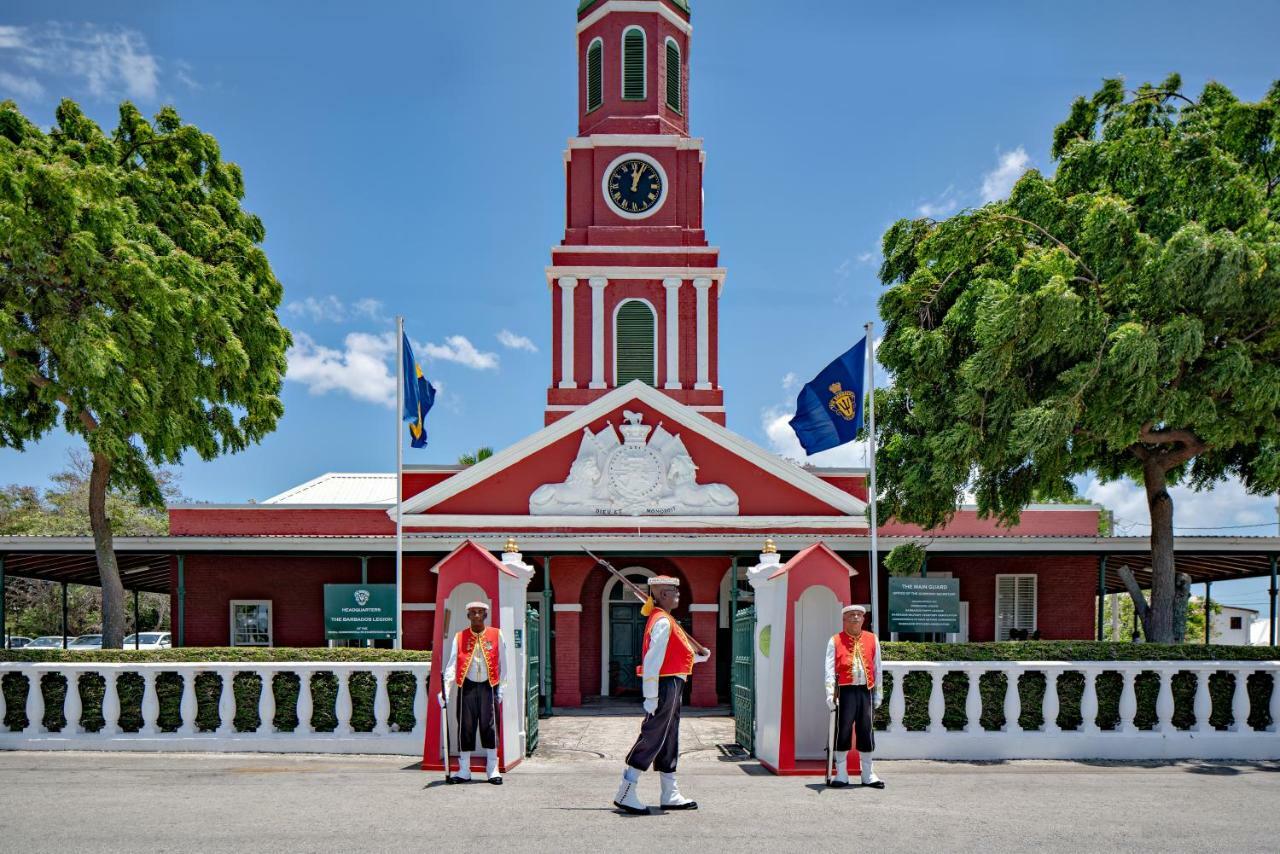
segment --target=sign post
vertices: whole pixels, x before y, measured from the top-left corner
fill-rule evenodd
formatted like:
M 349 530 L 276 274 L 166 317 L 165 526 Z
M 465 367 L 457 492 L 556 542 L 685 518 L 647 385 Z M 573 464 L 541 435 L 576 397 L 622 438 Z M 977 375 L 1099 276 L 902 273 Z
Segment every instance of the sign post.
M 396 614 L 396 584 L 325 584 L 324 589 L 324 606 L 326 638 L 332 640 L 394 639 L 397 635 Z
M 952 578 L 936 578 L 894 577 L 889 579 L 889 628 L 891 632 L 908 633 L 959 633 L 959 580 Z

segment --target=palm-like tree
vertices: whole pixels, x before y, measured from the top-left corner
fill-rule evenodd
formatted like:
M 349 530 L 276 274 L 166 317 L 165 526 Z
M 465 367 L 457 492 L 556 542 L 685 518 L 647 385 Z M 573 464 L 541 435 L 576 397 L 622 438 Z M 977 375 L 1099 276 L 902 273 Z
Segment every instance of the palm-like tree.
M 474 454 L 468 453 L 461 455 L 458 459 L 458 463 L 464 466 L 471 466 L 488 458 L 494 455 L 493 448 L 486 446 L 482 446 Z

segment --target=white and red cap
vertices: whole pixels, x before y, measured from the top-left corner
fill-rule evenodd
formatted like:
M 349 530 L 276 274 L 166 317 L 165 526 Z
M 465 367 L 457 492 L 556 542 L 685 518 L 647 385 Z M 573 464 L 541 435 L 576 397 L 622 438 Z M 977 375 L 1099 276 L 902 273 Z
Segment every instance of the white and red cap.
M 481 601 L 473 601 L 466 604 L 466 610 L 470 610 L 474 608 L 478 608 L 488 611 L 490 606 L 486 603 Z
M 671 576 L 660 575 L 649 578 L 647 582 L 649 587 L 664 586 L 671 586 L 678 587 L 680 583 L 679 579 Z
M 854 612 L 859 612 L 865 615 L 868 609 L 864 605 L 858 604 L 854 604 L 844 607 L 842 610 L 842 615 Z

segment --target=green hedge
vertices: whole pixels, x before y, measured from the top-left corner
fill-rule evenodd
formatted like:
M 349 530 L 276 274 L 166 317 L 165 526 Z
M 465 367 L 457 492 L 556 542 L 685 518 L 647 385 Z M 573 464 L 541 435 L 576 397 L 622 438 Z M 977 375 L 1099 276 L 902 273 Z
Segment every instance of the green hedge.
M 150 651 L 95 651 L 73 652 L 60 650 L 6 651 L 6 661 L 53 662 L 228 662 L 232 663 L 303 662 L 430 662 L 429 652 L 358 649 L 252 649 L 186 648 Z M 413 709 L 416 690 L 411 671 L 392 671 L 387 677 L 392 731 L 409 731 L 415 724 Z M 236 704 L 234 727 L 240 731 L 253 731 L 259 726 L 258 705 L 262 689 L 261 676 L 243 670 L 232 678 Z M 311 675 L 313 706 L 312 725 L 319 732 L 331 732 L 336 728 L 337 677 L 331 672 L 318 671 Z M 25 711 L 29 680 L 25 674 L 9 671 L 0 662 L 0 686 L 6 699 L 5 727 L 18 732 L 27 726 Z M 184 679 L 176 671 L 162 672 L 156 677 L 156 692 L 160 705 L 158 725 L 163 732 L 175 732 L 181 724 L 180 705 Z M 196 675 L 196 727 L 203 732 L 216 730 L 220 724 L 218 709 L 222 677 L 218 673 L 206 672 Z M 376 679 L 370 671 L 356 671 L 349 682 L 353 709 L 351 724 L 356 732 L 372 732 Z M 277 708 L 274 724 L 279 731 L 293 731 L 298 725 L 296 702 L 300 685 L 298 674 L 278 672 L 271 681 Z M 137 732 L 142 726 L 141 704 L 144 684 L 141 674 L 124 672 L 117 681 L 121 710 L 119 725 L 126 732 Z M 97 674 L 82 675 L 79 683 L 83 707 L 82 726 L 93 733 L 103 728 L 102 703 L 106 681 Z M 58 732 L 66 725 L 62 710 L 68 683 L 62 674 L 50 673 L 40 679 L 46 705 L 44 727 Z
M 1151 661 L 1169 660 L 1280 661 L 1280 648 L 1188 644 L 1184 645 L 1044 641 L 964 644 L 885 642 L 882 648 L 883 660 L 898 662 L 921 661 Z M 929 673 L 909 673 L 904 680 L 904 726 L 911 731 L 925 730 L 930 722 L 928 710 L 932 681 Z M 1003 708 L 1008 676 L 990 671 L 979 677 L 982 729 L 997 731 L 1006 725 Z M 1042 704 L 1047 684 L 1044 672 L 1029 671 L 1019 676 L 1018 691 L 1021 701 L 1020 724 L 1024 729 L 1039 729 L 1043 724 Z M 1084 673 L 1069 671 L 1058 675 L 1059 712 L 1056 723 L 1066 731 L 1082 726 L 1080 705 L 1084 689 Z M 969 675 L 955 670 L 943 676 L 944 725 L 948 730 L 964 729 Z M 1095 721 L 1102 730 L 1114 730 L 1118 725 L 1122 679 L 1119 671 L 1102 671 L 1096 683 L 1099 710 Z M 1274 679 L 1270 673 L 1253 673 L 1246 678 L 1250 702 L 1249 725 L 1260 730 L 1272 725 L 1269 706 Z M 1236 676 L 1222 672 L 1210 675 L 1211 725 L 1221 730 L 1233 723 L 1231 709 Z M 1155 727 L 1159 677 L 1153 670 L 1139 674 L 1134 685 L 1138 705 L 1134 725 L 1147 731 Z M 1193 707 L 1196 679 L 1191 672 L 1180 672 L 1173 677 L 1174 726 L 1188 730 L 1195 722 Z M 876 728 L 886 729 L 893 674 L 885 674 L 884 703 L 876 711 Z

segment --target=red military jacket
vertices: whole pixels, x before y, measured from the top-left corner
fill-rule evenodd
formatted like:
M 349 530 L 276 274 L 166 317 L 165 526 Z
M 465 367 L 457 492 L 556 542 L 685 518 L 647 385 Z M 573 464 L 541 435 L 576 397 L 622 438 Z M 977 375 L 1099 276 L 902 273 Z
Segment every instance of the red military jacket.
M 670 621 L 671 635 L 668 641 L 663 662 L 660 668 L 659 676 L 688 676 L 692 671 L 694 663 L 694 647 L 678 622 L 662 609 L 654 608 L 648 617 L 642 645 L 642 659 L 646 657 L 649 649 L 652 629 L 659 619 L 666 619 Z M 636 667 L 637 676 L 643 677 L 643 665 Z
M 866 685 L 868 689 L 874 689 L 876 676 L 874 666 L 877 641 L 873 633 L 863 630 L 856 640 L 845 631 L 841 631 L 834 636 L 835 644 L 835 671 L 838 685 L 843 686 L 853 685 L 855 661 L 859 661 L 866 675 Z
M 455 676 L 457 685 L 461 686 L 471 666 L 474 655 L 480 652 L 486 665 L 489 684 L 496 687 L 500 680 L 499 646 L 500 634 L 498 628 L 486 627 L 481 634 L 477 636 L 469 627 L 456 634 L 455 642 L 458 653 L 458 663 Z

